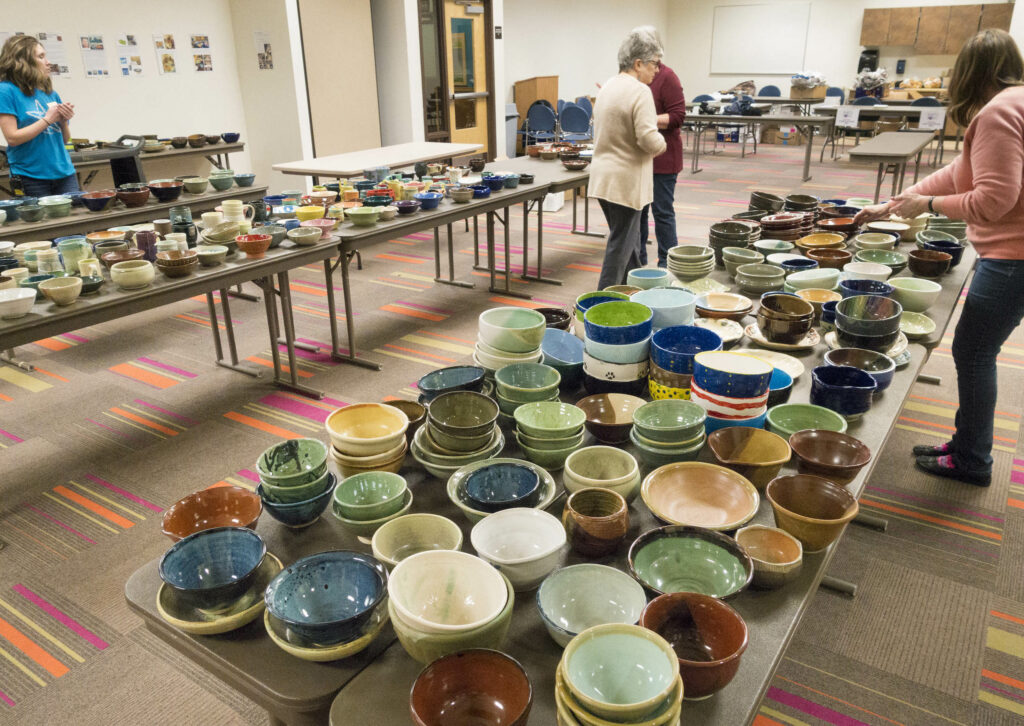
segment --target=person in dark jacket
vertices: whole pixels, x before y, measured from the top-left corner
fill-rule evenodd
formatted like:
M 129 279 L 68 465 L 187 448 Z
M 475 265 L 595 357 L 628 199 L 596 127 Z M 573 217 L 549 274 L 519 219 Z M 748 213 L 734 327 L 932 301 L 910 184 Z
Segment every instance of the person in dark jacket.
M 644 266 L 648 260 L 646 247 L 649 233 L 648 210 L 653 207 L 653 212 L 658 250 L 658 267 L 666 267 L 668 250 L 677 245 L 675 214 L 673 206 L 677 175 L 682 170 L 682 142 L 680 128 L 685 118 L 685 100 L 679 79 L 672 69 L 661 62 L 659 71 L 650 85 L 656 108 L 658 128 L 666 143 L 666 151 L 654 159 L 654 201 L 643 209 L 640 222 L 641 239 L 640 260 Z

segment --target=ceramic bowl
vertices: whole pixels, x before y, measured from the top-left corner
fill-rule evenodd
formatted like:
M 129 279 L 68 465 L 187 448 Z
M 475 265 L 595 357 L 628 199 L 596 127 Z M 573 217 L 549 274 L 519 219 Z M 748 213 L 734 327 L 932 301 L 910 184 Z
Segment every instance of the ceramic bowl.
M 565 649 L 559 671 L 571 695 L 590 713 L 597 717 L 624 723 L 636 722 L 662 704 L 675 687 L 679 670 L 677 658 L 669 643 L 652 631 L 635 625 L 605 624 L 589 628 L 571 640 Z
M 142 186 L 141 189 L 133 190 L 118 188 L 117 194 L 117 199 L 123 203 L 126 207 L 135 208 L 144 206 L 149 199 L 151 193 L 148 187 Z M 25 217 L 25 206 L 23 205 L 19 211 L 22 216 Z
M 844 434 L 847 429 L 847 422 L 843 417 L 827 408 L 810 404 L 798 403 L 787 403 L 770 408 L 767 414 L 767 422 L 768 430 L 788 439 L 795 432 L 807 429 L 822 429 L 836 431 Z
M 517 441 L 524 453 L 526 459 L 550 471 L 555 471 L 562 468 L 567 457 L 582 444 L 582 435 L 565 448 L 553 448 L 549 446 L 537 448 L 532 447 L 517 434 Z
M 706 413 L 702 407 L 695 403 L 683 400 L 667 399 L 643 404 L 633 415 L 633 426 L 637 433 L 654 442 L 678 445 L 689 441 L 703 433 Z
M 715 292 L 700 294 L 696 300 L 696 311 L 701 317 L 714 319 L 723 318 L 740 321 L 749 314 L 753 306 L 753 302 L 747 297 L 733 293 Z
M 750 525 L 737 531 L 735 538 L 737 542 L 746 552 L 754 563 L 754 576 L 750 587 L 757 589 L 777 589 L 796 579 L 802 567 L 803 548 L 800 541 L 784 530 L 762 525 Z
M 446 655 L 431 663 L 420 673 L 413 685 L 409 698 L 412 721 L 417 726 L 440 726 L 451 723 L 467 723 L 478 721 L 496 726 L 525 726 L 529 717 L 533 695 L 530 679 L 523 667 L 511 657 L 495 650 L 485 649 L 472 649 Z
M 326 472 L 321 479 L 302 487 L 293 487 L 286 489 L 277 489 L 273 495 L 267 493 L 271 486 L 263 482 L 257 486 L 257 492 L 261 498 L 264 508 L 273 518 L 289 527 L 301 528 L 309 525 L 316 521 L 328 507 L 337 480 L 333 472 Z
M 588 396 L 576 402 L 576 407 L 583 412 L 583 417 L 587 430 L 600 441 L 607 444 L 621 444 L 627 440 L 633 424 L 633 413 L 646 402 L 640 397 L 613 393 L 607 393 Z M 517 413 L 517 420 L 520 412 L 521 408 Z
M 894 289 L 891 285 L 883 281 L 868 279 L 860 279 L 852 278 L 839 281 L 839 291 L 843 298 L 865 295 L 872 295 L 884 297 L 888 297 L 892 296 Z
M 389 516 L 401 509 L 407 486 L 405 479 L 397 474 L 388 472 L 367 472 L 345 478 L 335 489 L 333 507 L 345 518 L 355 520 L 374 520 Z
M 235 222 L 223 222 L 203 230 L 203 234 L 204 238 L 214 243 L 223 244 L 234 241 L 238 235 L 239 225 Z
M 588 309 L 584 315 L 584 324 L 587 337 L 599 343 L 623 345 L 641 342 L 651 336 L 653 315 L 651 309 L 639 303 L 620 301 L 598 304 Z
M 229 251 L 229 247 L 222 245 L 199 245 L 195 247 L 200 265 L 207 267 L 215 266 L 221 264 L 226 258 Z
M 398 511 L 384 517 L 372 520 L 354 520 L 343 517 L 336 509 L 332 508 L 332 513 L 342 526 L 352 534 L 365 540 L 370 538 L 383 526 L 388 523 L 408 514 L 413 502 L 413 492 L 407 489 L 403 496 L 402 505 Z M 353 475 L 342 468 L 343 474 Z M 365 470 L 357 473 L 368 473 L 372 470 Z M 392 472 L 397 473 L 397 466 Z
M 899 330 L 890 333 L 881 335 L 862 335 L 849 332 L 841 328 L 836 328 L 836 335 L 838 344 L 843 347 L 867 349 L 880 352 L 888 351 L 901 335 Z
M 386 522 L 373 534 L 371 545 L 374 557 L 382 562 L 390 568 L 407 557 L 420 552 L 438 550 L 461 550 L 463 539 L 462 530 L 450 519 L 434 514 L 422 513 L 404 515 Z
M 530 309 L 514 307 L 499 307 L 484 311 L 478 318 L 478 327 L 480 340 L 496 349 L 513 353 L 528 353 L 540 348 L 546 328 L 546 322 L 544 316 Z
M 664 369 L 677 374 L 692 374 L 694 356 L 701 352 L 721 350 L 723 343 L 721 337 L 715 332 L 698 327 L 688 326 L 673 326 L 659 330 L 652 336 L 650 354 L 652 362 Z
M 397 408 L 405 413 L 409 420 L 409 426 L 406 432 L 406 438 L 407 442 L 411 442 L 416 432 L 426 419 L 426 406 L 417 402 L 399 399 L 395 400 L 385 401 L 383 403 Z
M 483 385 L 485 374 L 485 370 L 477 366 L 452 366 L 435 370 L 421 377 L 417 384 L 418 390 L 430 400 L 441 394 L 456 390 L 480 391 Z
M 591 446 L 575 451 L 566 459 L 563 481 L 568 491 L 573 492 L 582 488 L 602 488 L 614 490 L 624 495 L 620 488 L 624 486 L 633 486 L 633 482 L 639 477 L 639 469 L 635 458 L 628 452 L 620 448 L 607 446 Z
M 506 586 L 500 574 L 483 559 L 462 552 L 450 550 L 434 550 L 414 554 L 400 561 L 392 572 L 388 585 L 391 603 L 404 621 L 416 628 L 429 633 L 453 633 L 477 629 L 497 618 L 508 602 Z
M 696 297 L 688 291 L 676 288 L 665 287 L 661 288 L 645 289 L 631 296 L 631 301 L 642 304 L 651 309 L 653 314 L 652 326 L 655 331 L 665 327 L 677 325 L 688 325 L 692 322 L 696 305 Z
M 16 288 L 0 289 L 0 319 L 16 319 L 28 314 L 36 300 L 37 293 L 36 289 L 20 287 Z
M 363 627 L 388 596 L 388 578 L 384 566 L 372 557 L 352 551 L 339 550 L 319 553 L 297 560 L 277 575 L 267 588 L 264 597 L 268 612 L 300 636 L 320 645 L 336 644 L 359 636 Z
M 856 252 L 855 259 L 859 262 L 876 264 L 880 264 L 889 268 L 892 274 L 897 274 L 907 267 L 909 257 L 905 253 L 896 251 L 873 249 L 867 249 Z
M 39 284 L 47 280 L 53 279 L 57 276 L 53 274 L 35 274 L 23 278 L 18 281 L 19 288 L 33 291 L 34 300 L 40 301 L 44 299 L 44 295 L 38 288 Z
M 832 431 L 811 429 L 797 432 L 790 437 L 790 444 L 796 458 L 799 472 L 823 477 L 836 484 L 845 485 L 854 479 L 858 473 L 871 459 L 871 450 L 859 440 L 847 434 Z
M 833 289 L 840 280 L 841 272 L 837 269 L 825 267 L 817 269 L 795 272 L 786 277 L 786 285 L 795 291 L 808 288 L 823 289 Z
M 752 244 L 755 249 L 764 255 L 780 252 L 790 252 L 796 247 L 791 241 L 765 238 L 756 241 Z
M 547 400 L 557 392 L 561 379 L 559 372 L 550 366 L 538 363 L 521 363 L 509 365 L 497 370 L 494 377 L 497 393 L 510 400 L 522 403 L 526 402 Z
M 262 224 L 253 229 L 254 233 L 270 235 L 271 239 L 269 247 L 271 249 L 277 248 L 286 237 L 288 230 L 285 226 L 273 224 Z
M 867 372 L 875 380 L 877 387 L 875 392 L 880 392 L 890 385 L 895 372 L 895 362 L 883 353 L 871 350 L 855 348 L 839 348 L 825 352 L 824 360 L 826 365 L 845 366 L 851 366 Z
M 145 251 L 137 249 L 118 249 L 100 254 L 100 259 L 104 266 L 109 270 L 115 263 L 133 260 L 143 260 L 145 257 Z
M 950 269 L 952 258 L 950 254 L 936 250 L 922 250 L 911 250 L 908 254 L 909 259 L 908 264 L 910 271 L 915 275 L 926 278 L 936 278 L 946 273 Z
M 428 408 L 428 423 L 435 430 L 444 436 L 473 440 L 482 437 L 491 432 L 499 412 L 497 404 L 490 398 L 474 391 L 452 391 L 439 395 L 430 401 Z M 449 445 L 445 448 L 457 448 Z M 446 443 L 441 441 L 442 447 Z
M 591 627 L 608 623 L 635 624 L 639 618 L 646 603 L 646 597 L 642 587 L 633 579 L 616 568 L 595 564 L 579 564 L 557 570 L 546 578 L 537 592 L 536 601 L 541 618 L 551 637 L 560 647 L 565 647 L 573 637 Z
M 206 191 L 210 183 L 208 178 L 204 177 L 189 177 L 182 180 L 185 191 L 191 194 L 200 194 Z
M 587 418 L 587 412 L 576 406 L 555 401 L 528 403 L 517 408 L 514 415 L 517 426 L 526 434 L 541 438 L 563 438 L 574 434 Z
M 718 532 L 696 527 L 670 525 L 650 530 L 639 536 L 630 547 L 628 561 L 631 574 L 647 589 L 660 595 L 671 592 L 695 592 L 724 599 L 735 595 L 747 587 L 753 577 L 753 564 L 749 557 L 732 538 Z
M 322 237 L 322 233 L 319 229 L 308 227 L 303 227 L 299 226 L 288 230 L 286 233 L 287 238 L 297 245 L 302 246 L 310 246 L 319 242 Z
M 942 290 L 941 285 L 930 280 L 907 277 L 891 279 L 890 283 L 894 289 L 893 297 L 906 311 L 918 313 L 925 312 L 935 302 Z
M 110 266 L 111 280 L 122 289 L 138 289 L 148 286 L 155 277 L 155 268 L 149 261 L 138 259 L 117 262 Z
M 100 212 L 106 210 L 117 196 L 113 190 L 86 192 L 80 198 L 84 206 L 91 212 Z
M 847 334 L 870 336 L 878 336 L 891 334 L 899 330 L 899 324 L 902 313 L 902 305 L 894 299 L 872 295 L 855 295 L 840 300 L 836 306 L 836 327 Z
M 846 250 L 825 248 L 827 249 L 812 249 L 806 250 L 806 254 L 807 258 L 816 261 L 820 268 L 840 269 L 846 264 L 852 261 L 853 257 L 853 253 Z
M 174 201 L 181 195 L 183 187 L 183 182 L 172 180 L 160 180 L 162 181 L 150 182 L 147 187 L 153 195 L 161 203 Z
M 300 222 L 300 226 L 319 230 L 321 233 L 321 239 L 330 239 L 332 231 L 337 227 L 339 220 L 330 218 L 321 218 L 317 219 L 312 219 Z
M 586 353 L 600 361 L 615 365 L 634 365 L 647 360 L 650 354 L 650 345 L 651 337 L 649 336 L 637 342 L 626 344 L 604 343 L 598 342 L 588 337 L 583 340 Z
M 859 249 L 865 250 L 869 249 L 886 250 L 892 250 L 899 238 L 887 233 L 871 232 L 855 235 L 852 239 L 854 245 Z
M 627 284 L 646 289 L 666 287 L 670 284 L 671 278 L 667 270 L 662 268 L 638 268 L 627 272 Z
M 527 466 L 511 463 L 496 463 L 483 466 L 475 470 L 467 476 L 465 484 L 465 493 L 468 505 L 483 512 L 496 512 L 510 508 L 533 506 L 539 500 L 541 481 L 535 470 Z
M 183 538 L 171 546 L 161 558 L 158 567 L 161 580 L 172 590 L 182 603 L 200 609 L 214 611 L 228 607 L 248 590 L 266 553 L 266 545 L 260 536 L 250 529 L 239 527 L 218 527 L 197 532 Z
M 616 551 L 628 532 L 629 526 L 629 516 L 628 505 L 622 495 L 610 489 L 594 487 L 586 487 L 572 492 L 567 499 L 562 514 L 562 521 L 571 549 L 583 557 L 594 558 L 609 556 Z
M 843 274 L 845 279 L 877 280 L 883 282 L 887 280 L 893 272 L 891 268 L 883 264 L 856 259 L 856 260 L 847 264 L 843 268 Z
M 173 541 L 177 541 L 197 532 L 220 527 L 243 527 L 254 529 L 262 511 L 260 496 L 244 488 L 236 486 L 223 486 L 204 489 L 184 497 L 166 510 L 163 514 L 161 532 Z
M 849 420 L 861 415 L 870 408 L 873 395 L 878 385 L 867 372 L 851 366 L 833 366 L 827 365 L 815 367 L 812 371 L 812 382 L 810 400 L 812 404 L 831 409 Z
M 795 295 L 777 294 L 767 294 L 762 297 L 756 317 L 758 326 L 767 340 L 775 342 L 790 344 L 797 343 L 805 337 L 812 327 L 814 315 L 814 309 L 811 303 Z
M 756 513 L 759 502 L 757 491 L 745 477 L 725 467 L 699 462 L 684 462 L 665 465 L 652 471 L 644 480 L 641 490 L 643 501 L 657 518 L 669 524 L 697 526 L 713 530 L 733 530 L 749 521 Z
M 533 508 L 510 508 L 493 514 L 476 523 L 471 531 L 470 540 L 479 557 L 492 564 L 506 576 L 517 591 L 534 589 L 554 570 L 560 565 L 565 556 L 566 532 L 559 520 L 551 514 Z
M 82 284 L 81 295 L 88 295 L 97 292 L 103 284 L 104 280 L 101 276 L 91 275 L 81 276 Z
M 646 606 L 640 620 L 640 625 L 664 637 L 670 644 L 678 657 L 679 669 L 685 688 L 685 696 L 689 699 L 701 699 L 713 695 L 731 682 L 739 668 L 741 657 L 748 645 L 748 629 L 743 619 L 732 607 L 716 598 L 696 593 L 679 592 L 658 596 Z
M 331 413 L 325 421 L 325 426 L 333 445 L 343 453 L 355 456 L 370 456 L 391 450 L 403 442 L 405 432 L 408 426 L 408 417 L 397 408 L 377 403 L 359 403 L 340 408 Z
M 308 438 L 288 439 L 266 449 L 257 460 L 256 469 L 262 481 L 281 487 L 287 487 L 303 485 L 320 478 L 326 470 L 328 451 L 328 447 L 320 440 Z
M 59 306 L 66 306 L 75 302 L 81 293 L 83 287 L 82 278 L 72 276 L 70 277 L 57 277 L 41 281 L 38 286 L 38 290 L 49 300 Z
M 489 458 L 477 460 L 462 466 L 450 473 L 445 489 L 449 500 L 456 505 L 471 522 L 477 522 L 489 515 L 489 512 L 474 508 L 467 496 L 466 483 L 469 476 L 478 469 L 509 463 L 525 466 L 533 469 L 541 479 L 541 483 L 539 496 L 533 508 L 541 510 L 548 509 L 560 492 L 548 469 L 537 464 L 522 459 L 506 458 L 494 458 L 492 453 Z
M 768 363 L 748 355 L 722 351 L 700 352 L 694 357 L 693 380 L 701 389 L 715 396 L 737 398 L 754 398 L 767 393 L 773 367 Z
M 718 463 L 736 472 L 747 479 L 758 489 L 762 491 L 769 481 L 777 476 L 783 464 L 789 461 L 792 453 L 789 444 L 785 439 L 769 431 L 747 427 L 727 427 L 715 431 L 708 435 L 707 443 Z
M 824 550 L 841 535 L 847 523 L 855 517 L 859 510 L 856 498 L 842 487 L 821 477 L 803 474 L 775 478 L 766 489 L 766 496 L 772 506 L 777 526 L 797 538 L 808 553 Z

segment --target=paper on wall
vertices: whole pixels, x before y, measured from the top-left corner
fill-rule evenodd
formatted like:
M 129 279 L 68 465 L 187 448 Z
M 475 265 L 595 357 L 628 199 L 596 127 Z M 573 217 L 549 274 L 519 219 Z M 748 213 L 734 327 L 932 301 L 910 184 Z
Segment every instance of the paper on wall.
M 103 35 L 79 35 L 79 40 L 84 69 L 87 77 L 92 78 L 109 77 L 109 69 Z
M 259 70 L 273 70 L 274 67 L 270 32 L 265 31 L 254 31 L 253 35 L 254 41 L 254 45 L 257 56 L 257 64 Z
M 54 32 L 38 32 L 35 36 L 45 48 L 52 78 L 70 75 L 69 60 L 65 43 L 62 34 Z
M 137 40 L 135 35 L 130 34 L 120 34 L 117 40 L 118 59 L 121 76 L 126 77 L 141 75 L 142 71 L 141 54 Z
M 176 46 L 173 34 L 152 34 L 153 42 L 156 55 L 158 74 L 165 74 L 176 73 Z

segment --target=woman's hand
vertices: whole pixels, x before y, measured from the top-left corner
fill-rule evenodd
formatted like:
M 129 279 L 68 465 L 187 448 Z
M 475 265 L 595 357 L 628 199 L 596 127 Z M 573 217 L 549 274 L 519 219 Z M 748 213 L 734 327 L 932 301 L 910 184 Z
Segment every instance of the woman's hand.
M 60 104 L 52 103 L 47 109 L 42 118 L 48 125 L 52 125 L 57 124 L 64 120 L 64 116 L 61 109 L 64 104 Z
M 863 208 L 857 214 L 854 219 L 855 223 L 860 226 L 870 222 L 886 219 L 892 211 L 894 204 L 893 200 L 886 203 L 869 206 Z
M 928 204 L 931 197 L 921 195 L 912 193 L 903 193 L 894 198 L 895 205 L 893 211 L 901 217 L 908 219 L 912 219 L 923 213 L 929 212 Z

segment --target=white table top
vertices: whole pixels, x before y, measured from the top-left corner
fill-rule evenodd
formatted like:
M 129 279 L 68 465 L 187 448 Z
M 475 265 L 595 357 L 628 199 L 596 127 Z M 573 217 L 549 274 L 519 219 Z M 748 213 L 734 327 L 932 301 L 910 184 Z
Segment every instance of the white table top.
M 470 154 L 481 149 L 482 144 L 425 142 L 410 142 L 402 144 L 362 150 L 329 156 L 283 163 L 273 165 L 273 170 L 288 174 L 331 177 L 349 177 L 361 175 L 365 169 L 383 166 L 398 168 L 421 162 L 435 161 Z

